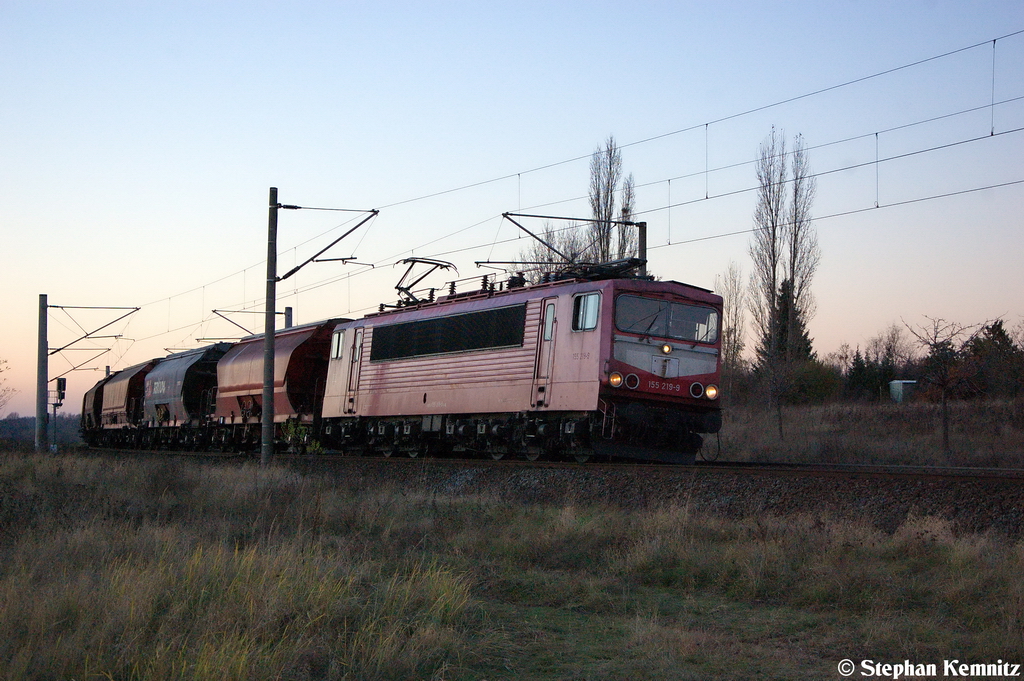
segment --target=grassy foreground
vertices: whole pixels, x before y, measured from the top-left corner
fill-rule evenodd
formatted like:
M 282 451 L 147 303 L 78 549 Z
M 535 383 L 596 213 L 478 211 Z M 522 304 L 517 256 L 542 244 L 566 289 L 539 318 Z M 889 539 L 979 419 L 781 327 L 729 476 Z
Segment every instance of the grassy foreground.
M 958 536 L 945 523 L 925 517 L 910 521 L 891 535 L 818 517 L 719 519 L 684 505 L 630 512 L 604 507 L 511 505 L 491 498 L 426 496 L 391 488 L 367 489 L 274 467 L 9 455 L 0 456 L 0 678 L 13 679 L 739 679 L 837 678 L 836 665 L 842 658 L 917 662 L 1014 660 L 1024 649 L 1024 547 L 993 536 Z

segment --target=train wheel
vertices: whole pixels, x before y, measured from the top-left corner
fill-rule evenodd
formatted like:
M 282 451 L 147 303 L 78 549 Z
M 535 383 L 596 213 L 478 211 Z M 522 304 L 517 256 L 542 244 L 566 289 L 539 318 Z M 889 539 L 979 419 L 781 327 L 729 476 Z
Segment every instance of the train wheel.
M 536 461 L 540 458 L 542 451 L 540 447 L 527 447 L 524 453 L 524 458 L 530 461 Z
M 710 462 L 717 461 L 721 453 L 721 448 L 720 433 L 716 434 L 717 438 L 716 446 L 713 448 L 710 446 L 705 447 L 703 443 L 698 452 L 702 460 Z
M 407 450 L 407 454 L 409 458 L 413 458 L 414 459 L 420 456 L 421 452 L 419 448 L 414 447 Z
M 492 450 L 488 453 L 492 459 L 496 461 L 501 460 L 505 455 L 505 451 L 496 450 Z
M 578 450 L 573 453 L 573 457 L 576 462 L 581 464 L 586 463 L 592 458 L 593 453 L 589 450 Z

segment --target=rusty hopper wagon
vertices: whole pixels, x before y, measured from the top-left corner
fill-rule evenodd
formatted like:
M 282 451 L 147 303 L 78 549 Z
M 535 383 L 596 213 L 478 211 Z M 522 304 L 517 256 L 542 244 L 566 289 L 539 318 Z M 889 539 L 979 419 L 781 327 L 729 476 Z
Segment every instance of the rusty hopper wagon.
M 318 416 L 323 397 L 332 332 L 339 320 L 331 320 L 282 330 L 275 333 L 275 351 L 274 404 L 275 422 L 280 424 L 291 423 L 308 430 Z M 260 334 L 243 339 L 226 353 L 217 364 L 218 387 L 214 418 L 219 427 L 215 431 L 214 447 L 239 449 L 250 448 L 259 444 L 261 433 L 264 335 Z

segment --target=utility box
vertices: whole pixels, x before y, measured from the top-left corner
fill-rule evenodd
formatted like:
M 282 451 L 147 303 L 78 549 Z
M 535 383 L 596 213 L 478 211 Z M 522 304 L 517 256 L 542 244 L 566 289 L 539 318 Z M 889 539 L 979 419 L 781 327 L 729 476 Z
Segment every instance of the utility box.
M 892 400 L 897 403 L 901 403 L 909 400 L 912 396 L 916 387 L 917 381 L 909 380 L 894 380 L 889 382 L 889 391 Z

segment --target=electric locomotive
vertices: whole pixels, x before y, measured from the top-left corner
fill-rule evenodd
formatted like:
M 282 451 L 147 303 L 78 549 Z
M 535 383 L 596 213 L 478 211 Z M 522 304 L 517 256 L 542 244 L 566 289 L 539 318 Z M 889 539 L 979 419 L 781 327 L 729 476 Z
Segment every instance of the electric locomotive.
M 333 334 L 320 429 L 323 444 L 333 449 L 366 449 L 388 456 L 399 454 L 417 456 L 434 450 L 480 452 L 493 457 L 566 455 L 583 462 L 595 455 L 675 462 L 691 462 L 705 435 L 719 432 L 722 421 L 719 401 L 721 297 L 709 291 L 677 282 L 630 278 L 579 277 L 535 285 L 455 294 L 338 324 Z

